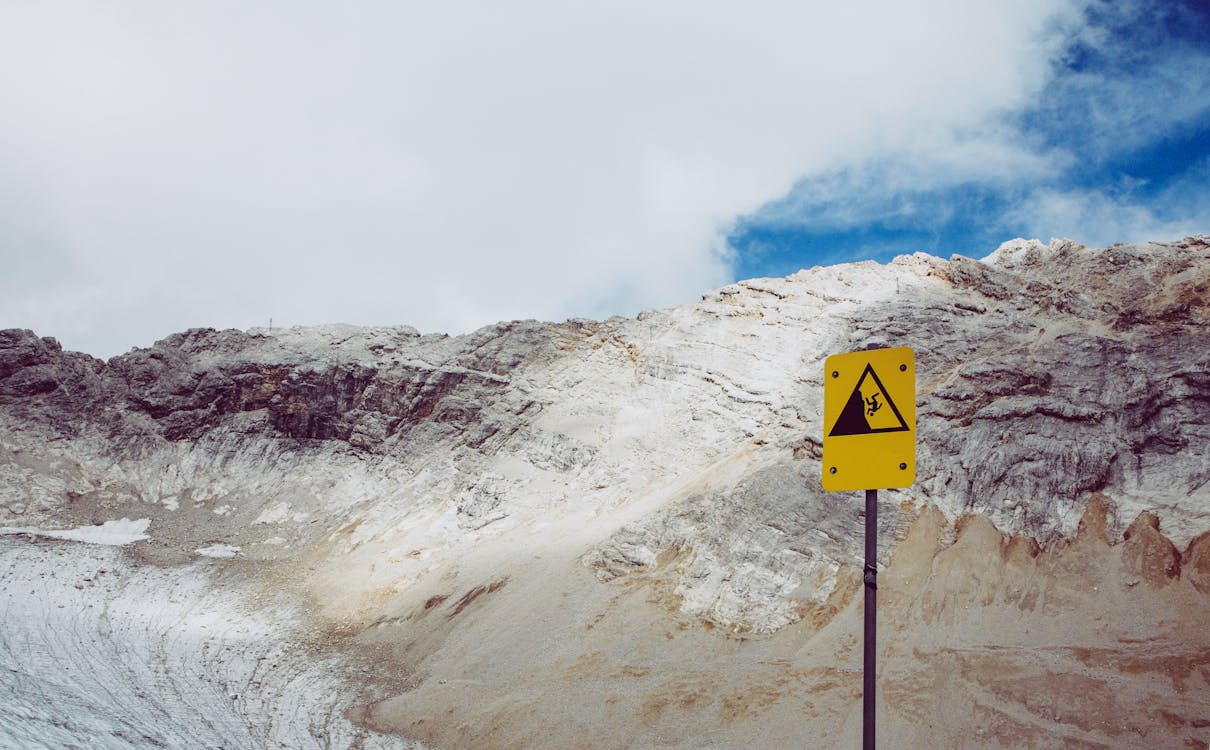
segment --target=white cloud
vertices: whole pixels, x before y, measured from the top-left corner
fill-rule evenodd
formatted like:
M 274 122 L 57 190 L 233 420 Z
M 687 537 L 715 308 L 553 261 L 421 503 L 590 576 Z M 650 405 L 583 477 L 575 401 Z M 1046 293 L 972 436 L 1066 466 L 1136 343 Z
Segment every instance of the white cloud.
M 1168 241 L 1182 238 L 1204 231 L 1210 222 L 1210 190 L 1203 188 L 1194 193 L 1183 196 L 1185 203 L 1200 201 L 1200 206 L 1186 205 L 1187 211 L 1176 210 L 1160 211 L 1151 203 L 1133 199 L 1128 195 L 1114 195 L 1103 190 L 1074 188 L 1070 189 L 1039 189 L 1030 194 L 1018 208 L 1005 217 L 1005 223 L 1025 227 L 1025 234 L 1032 237 L 1047 238 L 1058 236 L 1075 240 L 1089 247 L 1102 247 L 1118 242 Z M 1176 205 L 1160 201 L 1159 205 L 1172 209 Z
M 1011 138 L 964 139 L 1039 92 L 1060 39 L 1077 22 L 1073 4 L 1021 0 L 981 3 L 934 0 L 920 3 L 524 3 L 226 3 L 5 4 L 0 20 L 0 194 L 20 198 L 0 208 L 0 262 L 16 272 L 0 280 L 0 325 L 27 326 L 95 353 L 110 354 L 191 325 L 239 326 L 324 322 L 407 323 L 428 330 L 463 330 L 501 318 L 595 316 L 687 301 L 729 278 L 721 236 L 734 218 L 782 195 L 800 178 L 889 152 L 952 153 L 959 170 L 983 157 L 944 148 L 979 148 L 988 160 L 1013 158 Z
M 808 176 L 784 198 L 761 207 L 753 216 L 763 228 L 806 228 L 822 232 L 865 228 L 879 221 L 911 220 L 914 213 L 933 223 L 946 218 L 946 192 L 962 184 L 976 184 L 986 189 L 1007 190 L 1022 185 L 1054 179 L 1073 159 L 1065 151 L 1043 149 L 1024 140 L 1018 132 L 993 124 L 983 132 L 956 133 L 938 137 L 926 147 L 902 147 L 893 153 L 875 152 L 846 167 Z

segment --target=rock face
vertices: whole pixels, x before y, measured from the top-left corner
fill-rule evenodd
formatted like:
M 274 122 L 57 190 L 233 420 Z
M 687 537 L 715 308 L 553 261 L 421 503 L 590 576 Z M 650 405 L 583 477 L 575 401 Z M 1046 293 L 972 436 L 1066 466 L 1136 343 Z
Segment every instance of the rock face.
M 343 650 L 378 649 L 418 676 L 417 698 L 362 713 L 363 723 L 452 745 L 520 737 L 469 723 L 462 731 L 416 712 L 439 708 L 448 683 L 427 683 L 448 654 L 478 627 L 464 624 L 477 609 L 520 627 L 559 630 L 561 620 L 530 622 L 510 608 L 559 592 L 586 607 L 609 611 L 609 597 L 643 589 L 668 622 L 747 639 L 825 628 L 855 606 L 850 565 L 859 558 L 862 524 L 857 493 L 824 493 L 819 487 L 823 360 L 829 353 L 904 344 L 917 350 L 918 482 L 910 490 L 881 492 L 883 562 L 928 506 L 947 551 L 997 549 L 989 559 L 973 554 L 941 599 L 969 586 L 976 572 L 1026 604 L 1025 579 L 1061 575 L 1034 562 L 1040 550 L 1072 545 L 1091 500 L 1121 576 L 1195 605 L 1210 576 L 1210 240 L 1196 236 L 1177 243 L 1088 249 L 1070 242 L 1013 241 L 982 260 L 903 255 L 886 266 L 862 262 L 727 286 L 686 307 L 603 321 L 513 322 L 452 338 L 397 328 L 330 327 L 240 331 L 192 330 L 103 363 L 27 331 L 0 331 L 0 526 L 56 528 L 126 518 L 151 518 L 150 538 L 128 548 L 140 564 L 197 565 L 200 549 L 219 544 L 240 550 L 225 566 L 290 589 L 308 617 Z M 635 743 L 652 742 L 674 710 L 634 708 L 654 735 L 628 734 Z M 504 674 L 510 667 L 482 654 L 474 668 Z M 733 722 L 762 711 L 730 703 Z M 636 628 L 665 628 L 646 614 Z M 1058 736 L 1051 720 L 1037 742 Z M 1113 739 L 1084 728 L 1087 742 Z

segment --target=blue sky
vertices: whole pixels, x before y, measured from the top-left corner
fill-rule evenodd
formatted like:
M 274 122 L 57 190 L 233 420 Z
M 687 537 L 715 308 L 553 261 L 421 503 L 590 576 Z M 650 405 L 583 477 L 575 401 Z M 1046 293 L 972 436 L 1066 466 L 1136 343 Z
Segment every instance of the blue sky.
M 423 2 L 372 0 L 335 4 L 309 0 L 178 0 L 171 2 L 0 3 L 0 327 L 29 327 L 70 347 L 106 357 L 186 328 L 316 324 L 411 325 L 426 331 L 460 333 L 503 319 L 600 317 L 695 302 L 703 292 L 741 278 L 787 274 L 804 267 L 918 251 L 981 257 L 1012 237 L 1067 237 L 1093 246 L 1210 232 L 1210 24 L 1205 7 L 1168 0 L 918 0 L 912 2 L 788 0 L 568 3 L 562 0 Z
M 1044 168 L 1032 163 L 1018 175 L 1010 169 L 928 180 L 917 174 L 929 165 L 907 165 L 899 154 L 879 154 L 865 162 L 805 178 L 788 194 L 737 220 L 727 238 L 736 253 L 736 276 L 786 275 L 804 266 L 860 259 L 889 260 L 898 254 L 919 251 L 945 256 L 956 253 L 978 258 L 1012 237 L 1068 237 L 1094 246 L 1113 242 L 1175 239 L 1193 232 L 1210 232 L 1210 5 L 1174 3 L 1094 5 L 1085 9 L 1079 34 L 1067 39 L 1051 63 L 1050 79 L 1024 106 L 1002 112 L 1004 127 Z

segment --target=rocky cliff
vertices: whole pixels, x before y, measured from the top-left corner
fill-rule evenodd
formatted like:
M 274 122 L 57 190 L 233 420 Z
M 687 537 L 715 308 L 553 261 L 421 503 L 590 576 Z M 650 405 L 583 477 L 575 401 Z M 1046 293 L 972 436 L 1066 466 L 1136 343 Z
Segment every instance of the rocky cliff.
M 27 331 L 0 331 L 0 527 L 56 530 L 125 518 L 149 519 L 148 537 L 124 548 L 134 570 L 189 572 L 254 602 L 271 591 L 297 610 L 303 639 L 326 657 L 375 664 L 348 694 L 356 724 L 446 746 L 783 746 L 807 730 L 844 745 L 859 727 L 859 605 L 851 565 L 859 559 L 862 521 L 858 494 L 820 490 L 822 359 L 832 352 L 912 345 L 918 368 L 919 462 L 915 487 L 881 493 L 887 664 L 881 699 L 905 747 L 984 734 L 989 746 L 1207 746 L 1204 701 L 1210 700 L 1210 646 L 1197 619 L 1210 609 L 1210 241 L 1198 236 L 1175 243 L 1088 249 L 1070 242 L 1013 241 L 982 260 L 903 255 L 888 265 L 854 263 L 731 285 L 685 307 L 604 321 L 513 322 L 458 337 L 347 327 L 237 331 L 192 330 L 103 363 Z M 1054 706 L 1098 692 L 1114 707 L 1101 722 Z M 949 718 L 933 716 L 946 695 L 964 708 Z

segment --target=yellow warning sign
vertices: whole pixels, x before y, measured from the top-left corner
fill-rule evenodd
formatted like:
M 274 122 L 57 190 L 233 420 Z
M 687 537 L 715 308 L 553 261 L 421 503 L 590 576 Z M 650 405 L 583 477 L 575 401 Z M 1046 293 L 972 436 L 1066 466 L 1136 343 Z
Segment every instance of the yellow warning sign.
M 822 482 L 824 490 L 839 491 L 906 487 L 914 483 L 916 442 L 915 381 L 914 351 L 909 346 L 833 355 L 825 360 L 824 419 Z

